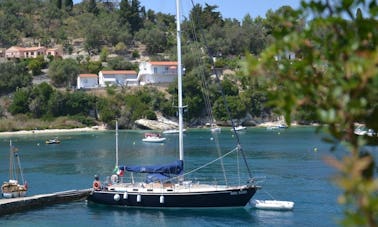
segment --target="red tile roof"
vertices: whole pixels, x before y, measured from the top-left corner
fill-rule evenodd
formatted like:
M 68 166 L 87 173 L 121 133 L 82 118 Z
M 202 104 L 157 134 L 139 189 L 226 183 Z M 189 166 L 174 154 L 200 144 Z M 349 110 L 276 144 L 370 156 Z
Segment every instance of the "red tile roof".
M 85 77 L 89 78 L 87 77 L 98 77 L 97 74 L 79 74 L 79 77 L 83 78 Z
M 177 67 L 177 62 L 175 61 L 154 61 L 149 63 L 152 65 L 161 66 L 167 66 L 176 65 Z
M 133 75 L 137 75 L 137 72 L 133 70 L 105 70 L 101 71 L 102 73 L 103 74 L 120 74 Z

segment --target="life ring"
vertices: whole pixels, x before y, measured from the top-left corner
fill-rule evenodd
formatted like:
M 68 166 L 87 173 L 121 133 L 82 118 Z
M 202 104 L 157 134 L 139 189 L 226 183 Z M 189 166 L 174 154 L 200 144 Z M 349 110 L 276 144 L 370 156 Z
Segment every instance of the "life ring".
M 101 183 L 99 181 L 95 181 L 94 180 L 93 185 L 94 190 L 101 190 Z
M 118 175 L 114 174 L 111 176 L 111 183 L 114 184 L 119 182 L 119 178 Z

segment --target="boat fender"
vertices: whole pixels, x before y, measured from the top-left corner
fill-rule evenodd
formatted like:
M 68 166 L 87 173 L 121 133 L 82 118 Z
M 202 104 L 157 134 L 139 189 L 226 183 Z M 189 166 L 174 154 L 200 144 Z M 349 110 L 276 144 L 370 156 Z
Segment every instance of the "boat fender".
M 111 182 L 112 184 L 119 183 L 119 180 L 118 175 L 114 174 L 111 176 Z
M 141 195 L 139 193 L 137 196 L 137 202 L 141 202 Z
M 164 196 L 162 194 L 160 197 L 160 203 L 163 204 L 164 202 Z
M 124 192 L 123 197 L 123 199 L 128 199 L 128 193 L 126 192 Z
M 117 201 L 121 200 L 120 199 L 120 195 L 119 194 L 115 194 L 114 196 L 114 200 Z

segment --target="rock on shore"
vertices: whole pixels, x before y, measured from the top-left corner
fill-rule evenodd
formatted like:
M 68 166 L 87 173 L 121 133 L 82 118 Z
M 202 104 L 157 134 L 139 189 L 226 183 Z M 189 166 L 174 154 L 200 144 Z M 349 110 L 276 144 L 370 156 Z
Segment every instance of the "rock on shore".
M 160 116 L 159 116 L 157 120 L 139 119 L 135 121 L 135 124 L 139 127 L 143 129 L 160 130 L 178 129 L 178 124 L 175 122 Z

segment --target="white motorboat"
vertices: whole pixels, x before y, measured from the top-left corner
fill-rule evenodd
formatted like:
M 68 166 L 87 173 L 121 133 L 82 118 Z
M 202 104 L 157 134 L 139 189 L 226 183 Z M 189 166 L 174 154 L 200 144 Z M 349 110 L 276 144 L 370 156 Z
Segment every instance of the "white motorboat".
M 234 128 L 236 132 L 237 131 L 243 131 L 247 129 L 247 127 L 240 125 L 238 126 L 237 126 Z M 233 131 L 233 128 L 231 128 L 231 131 Z
M 219 127 L 212 127 L 211 130 L 211 132 L 221 132 L 221 128 Z
M 251 204 L 252 206 L 253 207 L 257 209 L 270 210 L 279 210 L 284 211 L 289 210 L 293 210 L 295 203 L 291 201 L 287 201 L 271 200 L 252 200 Z
M 165 137 L 161 137 L 161 135 L 157 133 L 145 133 L 144 138 L 142 140 L 143 142 L 160 143 L 165 141 L 166 139 Z
M 179 130 L 177 129 L 171 129 L 163 131 L 163 134 L 179 134 Z M 183 129 L 183 132 L 187 131 L 185 130 L 187 129 Z

